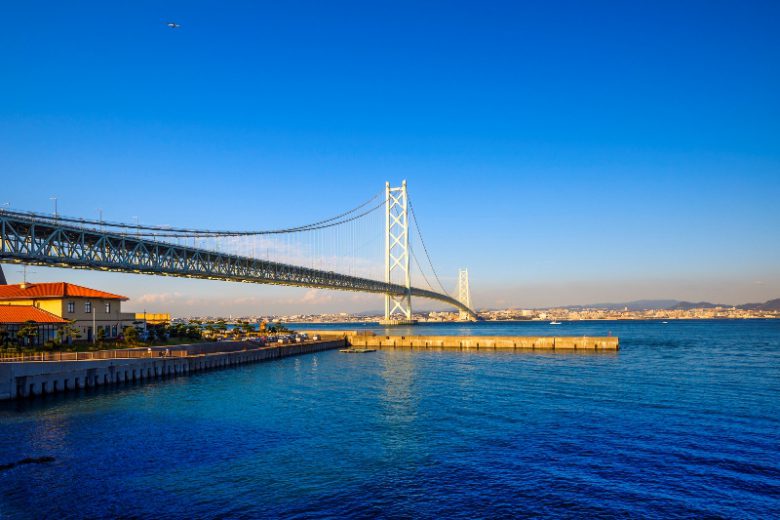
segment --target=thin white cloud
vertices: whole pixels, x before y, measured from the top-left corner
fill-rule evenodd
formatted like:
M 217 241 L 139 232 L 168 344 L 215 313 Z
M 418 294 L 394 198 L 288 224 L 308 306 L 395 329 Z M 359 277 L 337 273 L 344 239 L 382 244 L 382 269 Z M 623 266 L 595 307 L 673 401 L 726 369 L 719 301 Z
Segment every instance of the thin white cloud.
M 135 302 L 143 304 L 165 304 L 179 302 L 183 299 L 184 294 L 177 292 L 173 292 L 171 293 L 168 292 L 164 293 L 148 293 L 144 294 L 139 297 L 134 299 Z

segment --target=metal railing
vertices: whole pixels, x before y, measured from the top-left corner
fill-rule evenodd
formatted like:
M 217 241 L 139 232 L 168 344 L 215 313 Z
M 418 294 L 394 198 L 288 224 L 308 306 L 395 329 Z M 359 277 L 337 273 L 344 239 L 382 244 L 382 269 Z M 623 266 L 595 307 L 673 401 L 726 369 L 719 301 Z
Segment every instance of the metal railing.
M 167 355 L 164 351 L 154 350 L 151 353 L 144 349 L 114 349 L 112 350 L 107 350 L 80 352 L 49 352 L 23 353 L 19 354 L 15 353 L 0 353 L 0 363 L 5 362 L 55 361 L 73 361 L 136 358 L 184 357 L 188 355 L 187 350 L 177 349 L 170 349 Z
M 306 345 L 337 339 L 344 336 L 335 336 L 331 337 L 324 337 L 320 340 L 307 340 L 296 342 L 279 343 L 275 342 L 266 343 L 258 341 L 247 340 L 230 341 L 215 343 L 198 343 L 167 346 L 138 347 L 80 352 L 66 352 L 0 353 L 0 363 L 7 362 L 45 362 L 120 359 L 136 359 L 143 358 L 158 359 L 192 357 L 236 352 L 244 350 L 255 350 Z

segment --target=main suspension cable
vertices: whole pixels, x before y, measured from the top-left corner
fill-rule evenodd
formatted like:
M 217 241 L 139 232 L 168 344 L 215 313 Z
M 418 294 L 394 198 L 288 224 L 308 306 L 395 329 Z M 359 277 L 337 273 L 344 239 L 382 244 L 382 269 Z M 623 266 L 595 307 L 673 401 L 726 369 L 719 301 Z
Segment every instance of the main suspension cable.
M 385 205 L 386 201 L 383 201 L 375 206 L 363 212 L 341 220 L 335 221 L 321 221 L 326 223 L 319 225 L 309 225 L 305 227 L 292 228 L 276 230 L 258 231 L 228 232 L 207 232 L 207 231 L 196 233 L 170 233 L 168 229 L 164 229 L 165 232 L 121 233 L 119 234 L 135 237 L 203 237 L 207 238 L 224 237 L 252 236 L 269 235 L 292 234 L 300 232 L 312 231 L 335 227 L 357 220 L 374 212 Z
M 441 289 L 447 296 L 451 297 L 448 291 L 444 287 L 431 260 L 428 250 L 424 241 L 416 215 L 410 198 L 407 197 L 410 212 L 413 220 L 424 251 L 435 278 L 439 285 Z
M 179 237 L 212 237 L 285 234 L 316 229 L 321 229 L 335 225 L 339 225 L 364 216 L 384 205 L 386 201 L 361 214 L 345 220 L 340 220 L 369 205 L 382 195 L 383 191 L 376 194 L 368 200 L 350 210 L 329 218 L 305 225 L 272 230 L 236 231 L 208 230 L 202 230 L 190 228 L 179 228 L 167 226 L 158 226 L 124 223 L 101 220 L 88 219 L 19 211 L 1 210 L 4 214 L 44 220 L 51 224 L 68 223 L 96 226 L 100 228 L 117 228 L 125 230 L 133 230 L 136 236 Z M 138 233 L 145 230 L 149 233 Z M 151 233 L 156 231 L 161 233 Z

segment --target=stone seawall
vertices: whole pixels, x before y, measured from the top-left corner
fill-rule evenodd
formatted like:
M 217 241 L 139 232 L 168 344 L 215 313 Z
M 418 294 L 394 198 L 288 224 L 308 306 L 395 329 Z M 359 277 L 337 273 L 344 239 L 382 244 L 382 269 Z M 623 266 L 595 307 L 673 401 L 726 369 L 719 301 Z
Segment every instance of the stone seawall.
M 377 348 L 406 348 L 415 349 L 436 348 L 447 349 L 478 350 L 561 350 L 615 351 L 619 350 L 619 339 L 615 337 L 555 337 L 541 336 L 537 337 L 521 336 L 387 336 L 352 334 L 346 336 L 348 343 L 354 347 Z
M 345 347 L 345 340 L 333 338 L 324 341 L 245 349 L 245 345 L 221 344 L 224 350 L 242 349 L 237 351 L 201 353 L 213 349 L 202 345 L 194 349 L 201 352 L 183 356 L 104 359 L 73 361 L 36 361 L 0 363 L 0 400 L 64 392 L 70 390 L 120 384 L 120 383 L 187 375 L 196 372 L 305 354 Z

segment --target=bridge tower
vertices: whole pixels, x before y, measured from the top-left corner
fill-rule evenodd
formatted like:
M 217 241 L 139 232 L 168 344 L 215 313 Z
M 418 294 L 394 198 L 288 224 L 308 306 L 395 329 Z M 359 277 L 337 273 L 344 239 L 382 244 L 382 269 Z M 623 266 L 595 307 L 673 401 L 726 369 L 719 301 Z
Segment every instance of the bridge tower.
M 402 295 L 385 295 L 385 318 L 380 324 L 387 325 L 404 325 L 416 323 L 412 319 L 410 261 L 409 252 L 408 202 L 406 181 L 404 180 L 401 187 L 391 187 L 388 181 L 386 185 L 385 282 L 394 283 L 405 286 L 408 290 Z M 393 318 L 399 313 L 401 318 Z
M 458 281 L 458 301 L 467 307 L 471 309 L 470 291 L 468 274 L 468 270 L 464 268 L 459 270 Z M 460 309 L 459 314 L 459 321 L 466 321 L 470 319 L 470 317 L 468 313 Z

